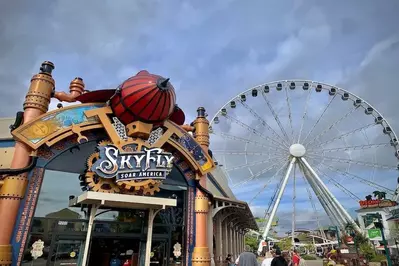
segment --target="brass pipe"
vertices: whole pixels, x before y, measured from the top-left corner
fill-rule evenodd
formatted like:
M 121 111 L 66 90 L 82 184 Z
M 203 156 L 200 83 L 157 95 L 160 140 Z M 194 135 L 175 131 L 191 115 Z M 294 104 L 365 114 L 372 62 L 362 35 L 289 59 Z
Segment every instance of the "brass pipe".
M 77 77 L 73 80 L 72 80 L 69 87 L 70 93 L 60 92 L 55 91 L 53 97 L 57 99 L 62 102 L 77 102 L 76 98 L 84 93 L 85 89 L 85 85 L 82 78 L 78 77 Z
M 202 175 L 197 183 L 197 187 L 195 201 L 195 214 L 196 234 L 195 245 L 192 257 L 192 266 L 210 266 L 211 262 L 210 252 L 208 244 L 208 230 L 212 230 L 212 226 L 208 226 L 208 215 L 212 215 L 209 212 L 209 198 L 210 194 L 206 187 L 207 175 Z M 199 107 L 197 111 L 197 117 L 192 124 L 194 128 L 194 138 L 206 152 L 208 152 L 209 142 L 209 122 L 206 118 L 205 108 Z
M 10 265 L 12 253 L 10 244 L 13 230 L 15 225 L 21 200 L 25 197 L 25 194 L 28 183 L 28 172 L 8 176 L 2 181 L 3 183 L 0 189 L 0 252 L 0 264 L 5 265 Z M 23 105 L 24 110 L 23 119 L 24 124 L 36 119 L 40 115 L 47 112 L 55 85 L 55 82 L 51 74 L 54 67 L 53 63 L 46 61 L 41 65 L 40 72 L 32 77 L 30 86 Z M 30 147 L 23 143 L 16 141 L 15 146 L 14 153 L 10 169 L 23 169 L 29 166 L 31 162 L 31 155 L 32 151 Z
M 196 129 L 194 127 L 186 124 L 185 124 L 181 126 L 181 128 L 188 132 L 192 132 Z

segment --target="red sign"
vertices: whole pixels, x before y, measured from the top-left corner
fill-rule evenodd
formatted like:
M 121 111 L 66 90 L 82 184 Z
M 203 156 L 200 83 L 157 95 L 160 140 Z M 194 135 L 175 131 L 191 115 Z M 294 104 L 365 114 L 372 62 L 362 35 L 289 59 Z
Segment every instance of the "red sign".
M 359 201 L 360 207 L 360 208 L 364 209 L 365 208 L 372 208 L 385 207 L 389 207 L 396 206 L 397 204 L 397 202 L 389 200 L 361 200 L 363 201 Z

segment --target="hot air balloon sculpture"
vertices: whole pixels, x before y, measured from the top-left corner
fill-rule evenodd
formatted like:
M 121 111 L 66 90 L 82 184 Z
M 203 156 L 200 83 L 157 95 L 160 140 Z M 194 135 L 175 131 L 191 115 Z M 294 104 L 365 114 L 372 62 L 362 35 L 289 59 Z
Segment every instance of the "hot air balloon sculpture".
M 174 88 L 169 80 L 158 75 L 152 74 L 145 70 L 143 70 L 126 80 L 115 90 L 102 90 L 84 93 L 76 99 L 82 103 L 95 102 L 109 102 L 114 114 L 123 124 L 127 125 L 132 122 L 137 121 L 153 124 L 158 124 L 168 119 L 180 125 L 184 124 L 185 118 L 184 112 L 176 105 L 176 96 Z
M 141 121 L 147 123 L 156 123 L 161 122 L 168 118 L 173 112 L 175 107 L 176 97 L 174 89 L 169 80 L 157 75 L 151 74 L 147 71 L 140 71 L 137 75 L 128 79 L 120 85 L 113 96 L 110 101 L 110 105 L 115 115 L 120 121 L 126 125 L 134 121 Z

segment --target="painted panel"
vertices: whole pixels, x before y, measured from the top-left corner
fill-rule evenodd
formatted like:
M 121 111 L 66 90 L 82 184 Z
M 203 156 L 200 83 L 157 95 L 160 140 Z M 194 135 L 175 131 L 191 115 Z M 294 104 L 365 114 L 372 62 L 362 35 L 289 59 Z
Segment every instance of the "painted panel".
M 9 147 L 7 148 L 0 148 L 0 169 L 9 168 L 10 168 L 14 153 L 14 147 Z
M 23 125 L 12 132 L 12 135 L 16 138 L 24 142 L 33 148 L 37 148 L 48 140 L 65 132 L 71 130 L 73 125 L 87 125 L 101 123 L 96 116 L 88 118 L 85 114 L 86 111 L 103 107 L 105 104 L 100 103 L 98 104 L 82 104 L 58 109 L 45 114 L 33 121 Z
M 172 124 L 180 133 L 177 140 L 177 141 L 183 148 L 189 152 L 189 153 L 195 160 L 199 165 L 201 170 L 202 174 L 204 174 L 210 171 L 214 168 L 214 164 L 212 159 L 209 155 L 191 135 L 180 127 L 173 123 L 169 123 Z

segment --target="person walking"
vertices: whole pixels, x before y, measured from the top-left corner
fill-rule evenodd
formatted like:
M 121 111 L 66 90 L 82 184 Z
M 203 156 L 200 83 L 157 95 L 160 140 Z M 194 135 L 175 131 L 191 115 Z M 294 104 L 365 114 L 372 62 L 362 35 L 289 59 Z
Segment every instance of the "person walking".
M 297 251 L 297 250 L 294 249 L 292 257 L 292 266 L 298 266 L 300 265 L 300 261 L 301 259 Z
M 273 259 L 271 263 L 271 266 L 288 266 L 288 264 L 286 260 L 282 255 L 282 253 L 280 249 L 277 249 L 276 251 L 276 255 Z
M 248 245 L 245 246 L 245 251 L 240 254 L 235 262 L 236 265 L 243 266 L 257 266 L 259 265 L 256 257 L 254 253 L 253 253 Z
M 233 266 L 234 265 L 233 261 L 232 256 L 231 254 L 228 254 L 225 260 L 227 264 L 227 266 Z
M 266 254 L 266 258 L 263 261 L 261 265 L 262 266 L 271 266 L 271 263 L 272 261 L 275 256 L 275 252 L 272 250 L 271 252 Z

